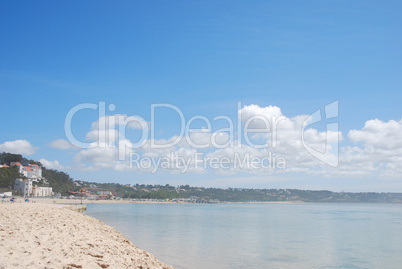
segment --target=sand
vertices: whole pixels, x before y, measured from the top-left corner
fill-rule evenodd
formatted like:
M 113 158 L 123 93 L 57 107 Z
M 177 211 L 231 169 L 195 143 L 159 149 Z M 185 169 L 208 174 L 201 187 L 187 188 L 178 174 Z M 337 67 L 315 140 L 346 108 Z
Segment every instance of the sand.
M 46 203 L 26 203 L 0 203 L 0 269 L 11 268 L 127 268 L 174 268 L 159 261 L 149 253 L 136 247 L 120 233 L 113 228 L 94 218 L 69 210 L 70 206 L 57 205 Z

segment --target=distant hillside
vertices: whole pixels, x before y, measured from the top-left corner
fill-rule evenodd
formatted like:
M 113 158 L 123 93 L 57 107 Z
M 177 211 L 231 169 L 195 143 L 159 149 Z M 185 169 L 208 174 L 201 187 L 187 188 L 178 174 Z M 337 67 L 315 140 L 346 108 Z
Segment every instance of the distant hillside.
M 59 192 L 63 195 L 77 195 L 77 191 L 83 189 L 85 196 L 98 197 L 104 199 L 109 199 L 114 196 L 129 199 L 144 199 L 179 200 L 198 203 L 235 202 L 264 202 L 281 201 L 304 202 L 329 203 L 402 203 L 402 193 L 385 193 L 363 192 L 359 193 L 335 192 L 323 190 L 319 191 L 290 189 L 262 189 L 230 188 L 226 189 L 216 188 L 192 187 L 188 185 L 172 186 L 168 184 L 164 185 L 152 185 L 138 184 L 132 185 L 128 184 L 87 182 L 83 181 L 75 182 L 80 186 L 75 186 L 72 179 L 67 173 L 51 169 L 42 168 L 42 174 L 46 181 L 48 186 L 53 187 L 53 192 Z M 0 191 L 11 190 L 16 178 L 24 177 L 18 171 L 16 167 L 0 168 Z M 40 162 L 27 159 L 18 154 L 0 153 L 0 164 L 8 164 L 11 162 L 16 162 L 36 164 L 42 166 Z M 44 184 L 45 187 L 45 181 L 38 184 Z
M 337 203 L 402 203 L 402 193 L 381 193 L 367 192 L 355 193 L 341 192 L 304 190 L 290 189 L 259 189 L 237 188 L 230 188 L 226 189 L 218 188 L 192 187 L 188 185 L 172 186 L 168 184 L 164 185 L 148 185 L 142 184 L 128 185 L 123 185 L 116 183 L 106 183 L 86 182 L 80 181 L 81 187 L 93 194 L 104 191 L 108 191 L 117 197 L 132 199 L 140 199 L 181 200 L 198 203 L 235 202 L 281 202 L 285 201 L 296 202 Z
M 48 186 L 52 187 L 55 193 L 59 192 L 66 195 L 69 191 L 76 191 L 79 189 L 73 184 L 73 180 L 67 173 L 43 167 L 42 170 L 42 176 L 47 180 Z M 0 168 L 0 189 L 11 190 L 14 184 L 16 178 L 25 178 L 18 171 L 17 167 L 11 167 L 7 168 Z M 35 164 L 42 166 L 40 162 L 28 159 L 19 154 L 6 153 L 0 153 L 0 164 L 5 164 L 9 165 L 11 162 L 15 162 Z M 39 185 L 43 185 L 45 182 L 39 182 Z

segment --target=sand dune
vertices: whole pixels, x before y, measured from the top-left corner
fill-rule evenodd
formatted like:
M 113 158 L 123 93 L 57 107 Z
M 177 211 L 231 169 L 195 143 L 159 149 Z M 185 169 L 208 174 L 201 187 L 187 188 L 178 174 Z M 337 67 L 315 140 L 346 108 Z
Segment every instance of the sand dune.
M 1 203 L 0 208 L 0 268 L 132 268 L 173 268 L 157 260 L 149 253 L 136 247 L 121 234 L 113 228 L 94 218 L 72 211 L 67 206 L 37 203 Z

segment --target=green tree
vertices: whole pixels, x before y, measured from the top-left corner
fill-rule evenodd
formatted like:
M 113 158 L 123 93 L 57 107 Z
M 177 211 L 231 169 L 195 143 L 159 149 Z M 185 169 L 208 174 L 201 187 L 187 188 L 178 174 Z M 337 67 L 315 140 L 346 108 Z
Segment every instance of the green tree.
M 12 189 L 16 179 L 19 178 L 23 178 L 23 175 L 18 172 L 18 168 L 16 167 L 8 167 L 10 168 L 2 167 L 4 168 L 0 168 L 0 188 L 4 188 L 9 190 Z

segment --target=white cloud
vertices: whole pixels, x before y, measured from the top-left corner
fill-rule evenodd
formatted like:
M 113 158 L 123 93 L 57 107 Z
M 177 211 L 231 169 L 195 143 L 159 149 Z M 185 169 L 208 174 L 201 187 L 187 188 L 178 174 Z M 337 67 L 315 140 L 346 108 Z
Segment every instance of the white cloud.
M 92 130 L 86 134 L 86 139 L 93 141 L 96 141 L 100 143 L 105 143 L 105 141 L 108 141 L 108 144 L 111 145 L 115 145 L 117 140 L 118 137 L 119 139 L 119 134 L 118 130 L 112 129 L 94 129 Z
M 113 115 L 110 115 L 99 118 L 99 120 L 93 123 L 92 124 L 92 130 L 101 129 L 99 130 L 112 129 L 118 126 L 126 126 L 133 129 L 141 129 L 145 127 L 143 126 L 148 126 L 148 124 L 145 120 L 140 117 L 136 116 L 129 116 L 122 114 L 117 114 Z
M 262 121 L 258 121 L 259 116 L 263 117 L 271 123 L 283 115 L 280 108 L 276 106 L 261 107 L 257 105 L 253 104 L 252 105 L 244 106 L 240 111 L 239 109 L 238 113 L 241 118 L 241 121 L 245 122 L 254 118 L 256 119 L 255 123 L 254 128 L 262 128 L 266 127 L 262 124 Z
M 50 143 L 50 146 L 53 148 L 64 150 L 71 149 L 78 149 L 68 141 L 63 139 L 59 139 Z
M 65 169 L 65 166 L 64 166 L 59 163 L 60 162 L 56 160 L 54 161 L 50 161 L 43 158 L 42 157 L 39 161 L 41 162 L 43 166 L 49 169 Z
M 394 178 L 398 178 L 402 176 L 402 170 L 400 165 L 402 161 L 402 139 L 401 135 L 402 129 L 402 120 L 397 121 L 393 120 L 386 122 L 376 119 L 367 121 L 361 130 L 351 130 L 348 134 L 348 138 L 353 142 L 361 143 L 361 145 L 349 146 L 341 149 L 340 158 L 341 167 L 332 173 L 336 174 L 346 174 L 351 173 L 363 175 L 375 175 L 379 177 Z
M 277 158 L 286 159 L 289 170 L 298 171 L 308 165 L 316 165 L 320 162 L 304 149 L 301 139 L 301 131 L 307 116 L 302 115 L 291 118 L 284 116 L 279 107 L 272 106 L 266 107 L 260 107 L 256 105 L 244 106 L 239 112 L 243 123 L 252 128 L 268 128 L 268 133 L 253 135 L 242 139 L 242 146 L 232 132 L 223 132 L 218 129 L 216 133 L 206 129 L 196 132 L 190 132 L 188 136 L 180 137 L 174 136 L 166 139 L 152 140 L 147 140 L 145 144 L 140 147 L 132 148 L 132 142 L 121 134 L 117 118 L 131 119 L 124 115 L 116 115 L 103 117 L 92 124 L 91 129 L 86 136 L 87 140 L 92 140 L 92 147 L 81 151 L 75 157 L 75 161 L 92 168 L 111 168 L 120 170 L 129 169 L 129 153 L 135 153 L 147 158 L 163 159 L 172 164 L 180 163 L 176 156 L 185 158 L 189 164 L 196 164 L 197 153 L 212 160 L 225 158 L 233 165 L 239 156 L 250 158 L 267 158 L 273 152 Z M 306 142 L 313 147 L 318 147 L 326 143 L 330 149 L 330 144 L 343 135 L 337 132 L 320 132 L 314 129 L 308 129 L 306 133 Z M 238 169 L 247 171 L 251 173 L 266 173 L 267 169 L 260 171 L 249 165 L 245 167 L 232 168 L 234 173 Z M 248 137 L 253 142 L 257 141 L 268 144 L 268 148 L 258 149 L 254 147 L 247 142 Z M 201 166 L 192 169 L 192 171 L 200 172 L 208 170 L 210 166 Z M 166 169 L 174 172 L 178 170 L 176 166 L 167 166 Z M 155 147 L 155 145 L 165 145 L 171 143 L 170 147 Z M 119 149 L 120 156 L 126 157 L 126 161 L 119 161 Z M 136 119 L 132 121 L 137 123 L 141 121 Z M 129 128 L 139 128 L 139 126 L 133 126 Z M 222 144 L 227 146 L 221 148 Z
M 377 149 L 390 150 L 402 148 L 402 120 L 398 121 L 392 120 L 385 122 L 377 119 L 373 119 L 366 122 L 362 130 L 351 130 L 348 135 L 351 140 L 355 142 L 363 142 L 368 147 L 372 147 Z
M 342 133 L 333 131 L 320 131 L 312 128 L 304 129 L 304 123 L 309 119 L 309 115 L 300 115 L 293 117 L 288 117 L 282 114 L 281 109 L 275 106 L 261 107 L 257 105 L 244 106 L 239 112 L 242 121 L 251 128 L 267 129 L 266 132 L 249 135 L 245 134 L 245 140 L 249 139 L 251 143 L 260 144 L 266 143 L 267 147 L 262 150 L 260 150 L 258 154 L 270 152 L 274 153 L 286 159 L 287 167 L 287 171 L 298 170 L 305 170 L 307 166 L 314 168 L 321 165 L 320 160 L 310 154 L 306 149 L 308 147 L 314 151 L 327 153 L 321 157 L 327 160 L 336 158 L 337 156 L 333 146 L 336 146 L 338 141 L 342 139 Z M 257 154 L 253 148 L 253 155 Z M 247 143 L 250 147 L 253 144 Z
M 33 155 L 35 152 L 37 148 L 32 146 L 27 140 L 17 140 L 13 141 L 7 141 L 2 144 L 0 144 L 0 152 L 7 152 L 17 154 L 21 154 L 26 156 Z
M 377 175 L 375 176 L 397 177 L 402 175 L 402 168 L 399 168 L 402 160 L 402 136 L 398 135 L 402 132 L 402 121 L 393 121 L 369 120 L 361 130 L 351 130 L 346 137 L 353 144 L 340 148 L 338 157 L 338 142 L 344 140 L 341 132 L 332 130 L 322 131 L 305 124 L 309 119 L 309 115 L 300 115 L 289 117 L 283 114 L 280 108 L 275 106 L 261 107 L 257 105 L 245 106 L 238 111 L 243 127 L 266 129 L 264 133 L 243 133 L 240 142 L 235 129 L 234 133 L 226 132 L 220 132 L 216 134 L 211 130 L 204 129 L 198 132 L 190 132 L 189 136 L 180 137 L 174 136 L 157 140 L 148 140 L 140 147 L 133 147 L 133 142 L 126 138 L 119 129 L 122 125 L 116 124 L 118 116 L 127 119 L 131 118 L 124 115 L 116 115 L 104 117 L 93 123 L 86 136 L 88 140 L 92 140 L 92 147 L 78 152 L 74 160 L 84 169 L 92 169 L 111 168 L 119 171 L 124 170 L 154 171 L 158 163 L 153 163 L 148 167 L 130 167 L 130 153 L 145 158 L 166 161 L 166 165 L 157 171 L 182 172 L 183 159 L 191 166 L 186 171 L 201 173 L 211 171 L 226 174 L 234 174 L 240 172 L 251 174 L 268 175 L 290 173 L 301 173 L 331 177 Z M 325 153 L 325 160 L 335 160 L 339 157 L 339 165 L 335 168 L 330 167 L 306 148 Z M 224 159 L 229 163 L 229 167 L 217 167 L 196 162 L 197 155 L 211 163 L 215 161 Z M 245 158 L 251 159 L 265 160 L 264 166 L 268 169 L 259 169 L 249 163 L 244 166 L 237 165 Z M 135 129 L 139 128 L 139 121 L 136 117 L 130 128 Z M 259 148 L 254 147 L 251 143 L 267 146 Z M 169 147 L 155 147 L 155 145 L 164 145 L 172 143 Z M 226 147 L 220 148 L 219 145 L 225 145 L 230 142 Z M 278 170 L 278 162 L 283 164 Z M 123 160 L 119 161 L 119 153 Z M 198 147 L 193 144 L 206 146 Z

